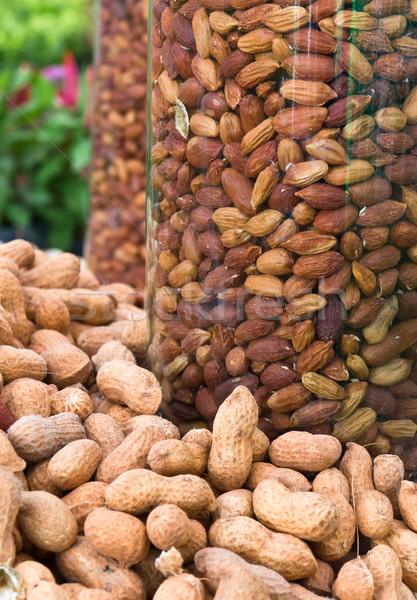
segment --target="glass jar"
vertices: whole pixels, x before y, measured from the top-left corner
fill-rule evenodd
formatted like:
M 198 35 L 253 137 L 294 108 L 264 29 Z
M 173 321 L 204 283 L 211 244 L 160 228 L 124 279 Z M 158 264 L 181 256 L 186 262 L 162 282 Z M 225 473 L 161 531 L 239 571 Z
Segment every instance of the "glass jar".
M 292 428 L 335 435 L 339 440 L 370 444 L 370 453 L 399 452 L 416 447 L 417 415 L 417 133 L 417 46 L 413 18 L 407 2 L 394 16 L 389 3 L 374 0 L 360 11 L 333 1 L 263 3 L 256 0 L 204 0 L 179 3 L 158 0 L 153 4 L 149 63 L 152 100 L 149 153 L 149 277 L 148 304 L 152 322 L 151 355 L 155 372 L 163 384 L 166 413 L 182 421 L 204 420 L 210 426 L 219 406 L 237 385 L 246 385 L 259 403 L 259 426 L 271 439 Z
M 102 283 L 122 281 L 140 289 L 144 288 L 145 271 L 146 155 L 146 94 L 147 8 L 145 0 L 102 0 L 99 10 L 94 93 L 94 123 L 90 222 L 88 234 L 87 255 L 89 265 Z

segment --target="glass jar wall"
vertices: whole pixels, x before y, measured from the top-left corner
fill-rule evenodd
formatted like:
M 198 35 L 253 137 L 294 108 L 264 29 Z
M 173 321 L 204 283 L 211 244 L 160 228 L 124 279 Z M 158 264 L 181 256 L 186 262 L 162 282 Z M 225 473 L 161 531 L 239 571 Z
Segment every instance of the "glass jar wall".
M 417 146 L 417 45 L 414 12 L 407 0 L 395 5 L 379 0 L 343 8 L 339 0 L 276 4 L 257 0 L 209 0 L 181 2 L 158 0 L 152 6 L 150 74 L 151 98 L 149 158 L 149 270 L 148 303 L 152 324 L 151 359 L 163 387 L 166 413 L 182 421 L 203 420 L 210 426 L 219 406 L 237 385 L 248 386 L 259 404 L 259 426 L 271 439 L 292 428 L 335 435 L 339 440 L 371 444 L 370 452 L 414 453 L 417 412 Z
M 97 47 L 94 92 L 94 128 L 90 223 L 88 235 L 87 254 L 89 265 L 102 282 L 122 281 L 140 289 L 144 288 L 145 262 L 146 112 L 147 8 L 145 0 L 102 0 L 99 12 L 99 31 Z

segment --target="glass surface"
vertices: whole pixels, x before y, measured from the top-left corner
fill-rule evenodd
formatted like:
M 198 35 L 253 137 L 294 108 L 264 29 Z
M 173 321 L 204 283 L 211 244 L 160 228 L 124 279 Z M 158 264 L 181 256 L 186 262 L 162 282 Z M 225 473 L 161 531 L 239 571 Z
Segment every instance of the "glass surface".
M 145 268 L 145 230 L 146 172 L 145 165 L 146 143 L 146 83 L 147 9 L 146 2 L 127 0 L 102 0 L 98 8 L 98 31 L 96 37 L 96 58 L 94 92 L 94 125 L 90 223 L 88 235 L 88 260 L 90 266 L 102 282 L 124 281 L 140 289 L 144 288 Z
M 417 371 L 415 366 L 417 333 L 417 105 L 417 45 L 414 13 L 407 1 L 395 5 L 381 0 L 343 5 L 336 0 L 269 3 L 252 0 L 212 0 L 177 2 L 155 1 L 150 7 L 149 98 L 148 253 L 148 304 L 152 325 L 151 357 L 164 391 L 166 414 L 179 421 L 205 421 L 210 427 L 219 405 L 237 385 L 246 385 L 254 394 L 259 405 L 259 426 L 272 439 L 293 428 L 336 435 L 340 440 L 370 444 L 370 453 L 392 452 L 401 454 L 415 447 L 417 408 Z

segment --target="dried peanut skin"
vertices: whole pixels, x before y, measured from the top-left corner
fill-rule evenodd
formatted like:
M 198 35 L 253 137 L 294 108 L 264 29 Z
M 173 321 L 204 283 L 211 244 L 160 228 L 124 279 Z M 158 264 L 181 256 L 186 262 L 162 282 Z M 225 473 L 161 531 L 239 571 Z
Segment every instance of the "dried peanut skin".
M 249 490 L 240 489 L 242 490 L 232 490 L 221 495 L 216 498 L 216 509 L 214 512 L 214 519 L 225 518 L 235 516 L 244 516 L 253 517 L 253 493 Z
M 314 557 L 305 543 L 293 536 L 279 533 L 271 533 L 266 527 L 247 517 L 233 517 L 217 520 L 212 526 L 209 533 L 209 539 L 212 546 L 226 548 L 235 552 L 247 561 L 273 569 L 290 581 L 302 577 L 306 577 L 315 572 L 316 564 Z M 285 549 L 285 553 L 281 553 L 280 549 Z
M 374 483 L 372 475 L 372 460 L 367 450 L 356 443 L 347 443 L 347 450 L 344 455 L 340 464 L 340 469 L 347 479 L 349 484 L 350 499 L 356 498 L 361 492 L 374 489 Z
M 42 355 L 48 366 L 48 371 L 50 374 L 51 383 L 55 384 L 60 389 L 64 387 L 72 385 L 76 383 L 86 383 L 91 370 L 91 363 L 86 353 L 72 345 L 64 343 L 55 345 L 43 352 Z
M 51 583 L 55 583 L 55 578 L 49 569 L 40 563 L 30 560 L 23 560 L 16 565 L 16 569 L 22 578 L 26 589 L 27 590 L 38 585 L 42 581 Z
M 13 472 L 20 472 L 24 470 L 26 466 L 25 460 L 18 455 L 15 450 L 13 445 L 9 440 L 5 432 L 1 431 L 0 434 L 1 466 L 7 467 Z
M 332 591 L 335 596 L 341 600 L 349 598 L 356 598 L 359 600 L 372 600 L 374 589 L 373 579 L 371 573 L 364 562 L 359 558 L 345 564 L 340 571 L 332 587 Z
M 68 444 L 56 453 L 49 462 L 48 468 L 48 472 L 51 479 L 60 489 L 67 490 L 71 490 L 88 481 L 96 470 L 102 458 L 102 452 L 97 443 L 91 440 L 76 440 Z
M 53 329 L 64 333 L 68 331 L 70 324 L 70 316 L 68 308 L 60 300 L 51 300 L 39 305 L 36 311 L 35 317 L 35 321 L 38 328 Z
M 192 575 L 184 573 L 179 575 L 170 577 L 164 581 L 157 591 L 154 597 L 157 600 L 168 600 L 168 598 L 172 598 L 181 597 L 187 600 L 204 600 L 205 594 L 203 584 Z
M 53 329 L 43 328 L 35 331 L 30 338 L 31 346 L 39 346 L 48 349 L 54 346 L 61 344 L 72 344 L 72 340 L 66 335 Z
M 388 498 L 383 494 L 375 490 L 369 490 L 359 494 L 355 505 L 358 525 L 361 532 L 368 537 L 373 538 L 384 538 L 391 530 L 393 518 L 393 511 L 392 506 Z
M 271 460 L 276 465 L 282 467 L 287 467 L 302 471 L 320 471 L 332 466 L 340 457 L 342 449 L 339 441 L 329 436 L 323 435 L 318 435 L 314 436 L 306 432 L 297 432 L 293 431 L 285 434 L 272 443 L 269 451 Z
M 31 350 L 16 348 L 9 346 L 0 346 L 0 369 L 4 382 L 7 383 L 16 379 L 21 378 L 28 377 L 33 379 L 42 380 L 46 377 L 47 371 L 47 364 L 44 358 Z
M 321 593 L 331 593 L 331 588 L 335 578 L 333 570 L 328 563 L 317 559 L 318 568 L 315 574 L 303 581 L 304 586 L 305 584 L 306 589 L 314 593 L 320 594 Z
M 22 497 L 22 487 L 20 483 L 13 473 L 5 467 L 0 467 L 2 479 L 1 494 L 0 499 L 3 517 L 0 532 L 0 555 L 2 563 L 10 565 L 14 562 L 16 551 L 16 546 L 13 534 L 13 529 L 17 515 L 21 505 Z
M 383 540 L 375 540 L 373 544 L 378 545 L 382 543 L 387 545 L 395 551 L 400 561 L 402 569 L 402 578 L 404 583 L 413 591 L 417 590 L 415 571 L 413 564 L 413 556 L 415 555 L 417 538 L 415 533 L 408 528 L 404 523 L 394 519 L 392 528 L 390 534 Z
M 25 416 L 18 420 L 8 431 L 8 437 L 19 455 L 31 462 L 38 462 L 51 456 L 61 448 L 72 441 L 86 438 L 85 430 L 78 416 L 71 413 L 60 413 L 60 414 L 46 418 L 35 416 Z
M 22 377 L 13 381 L 3 388 L 0 398 L 2 403 L 6 404 L 11 411 L 16 420 L 23 416 L 34 415 L 38 415 L 44 417 L 49 417 L 51 413 L 51 403 L 49 397 L 48 389 L 47 385 L 34 379 Z
M 51 395 L 51 411 L 52 415 L 58 414 L 62 412 L 71 412 L 77 415 L 83 422 L 93 413 L 94 407 L 92 400 L 87 392 L 74 386 L 68 386 L 52 394 Z
M 91 358 L 95 368 L 97 371 L 104 363 L 114 359 L 120 359 L 135 363 L 135 358 L 132 352 L 118 340 L 113 341 L 109 341 L 99 347 L 97 351 Z
M 11 323 L 13 332 L 18 341 L 24 345 L 28 344 L 32 330 L 32 326 L 25 313 L 25 308 L 24 293 L 21 285 L 19 279 L 6 269 L 1 269 L 1 281 L 0 288 L 2 299 L 2 305 L 12 317 Z M 43 377 L 35 377 L 41 379 Z M 24 366 L 20 364 L 21 368 Z M 19 365 L 19 361 L 16 363 Z
M 122 568 L 138 562 L 145 556 L 149 549 L 150 545 L 146 535 L 145 527 L 141 521 L 130 515 L 109 510 L 104 507 L 100 507 L 95 509 L 88 515 L 84 525 L 84 530 L 86 538 L 101 555 L 113 557 L 117 561 Z
M 158 443 L 153 446 L 148 455 L 148 462 L 152 470 L 166 476 L 188 473 L 198 475 L 202 475 L 206 468 L 207 462 L 207 453 L 202 447 L 197 444 L 188 444 L 180 442 L 177 440 L 161 440 L 163 443 Z
M 87 434 L 87 438 L 93 440 L 100 446 L 103 455 L 103 459 L 122 443 L 124 436 L 120 426 L 109 416 L 101 413 L 93 413 L 84 421 L 84 425 Z
M 417 522 L 416 522 L 414 509 L 416 500 L 416 488 L 413 482 L 406 481 L 402 481 L 399 489 L 398 500 L 399 508 L 402 518 L 408 526 L 408 527 L 414 531 L 416 531 Z
M 31 491 L 22 493 L 22 505 L 19 514 L 18 521 L 19 525 L 26 535 L 34 544 L 40 548 L 54 552 L 59 552 L 68 548 L 73 544 L 77 534 L 77 524 L 75 518 L 67 506 L 57 497 L 47 492 L 39 491 Z
M 141 600 L 145 600 L 145 592 L 141 581 L 137 575 L 130 570 L 118 568 L 117 562 L 110 558 L 107 559 L 96 552 L 83 536 L 78 536 L 73 546 L 67 550 L 58 554 L 56 558 L 58 568 L 67 580 L 75 581 L 89 587 L 105 589 L 111 593 L 118 596 L 124 600 L 132 600 L 137 597 Z M 91 566 L 90 570 L 83 567 L 87 562 Z
M 319 541 L 324 540 L 334 534 L 339 523 L 339 516 L 334 505 L 322 495 L 311 492 L 287 492 L 286 487 L 275 481 L 265 480 L 256 487 L 253 495 L 254 511 L 258 519 L 271 529 L 293 534 L 310 541 Z M 274 508 L 279 505 L 278 511 Z
M 321 560 L 329 561 L 340 560 L 347 556 L 354 543 L 356 535 L 356 520 L 354 510 L 345 497 L 341 494 L 336 492 L 330 495 L 330 499 L 337 509 L 339 516 L 339 523 L 335 533 L 323 541 L 319 542 L 314 546 L 315 553 Z
M 28 490 L 33 491 L 46 491 L 60 498 L 63 496 L 63 492 L 58 487 L 52 480 L 49 474 L 48 469 L 49 463 L 51 459 L 47 459 L 31 466 L 27 473 L 27 480 Z
M 238 387 L 223 404 L 216 416 L 213 426 L 213 439 L 208 461 L 208 472 L 215 486 L 222 491 L 227 491 L 241 487 L 249 474 L 252 458 L 252 450 L 251 439 L 257 423 L 258 413 L 256 402 L 248 390 L 242 387 Z
M 332 467 L 333 468 L 326 469 L 317 474 L 313 481 L 312 488 L 313 491 L 324 495 L 331 498 L 333 494 L 338 493 L 342 494 L 348 502 L 349 500 L 349 483 L 345 476 L 336 468 Z
M 289 594 L 290 585 L 277 573 L 260 565 L 254 565 L 245 561 L 235 553 L 223 548 L 206 548 L 196 553 L 195 562 L 197 568 L 209 581 L 210 589 L 218 590 L 223 578 L 232 575 L 236 569 L 236 565 L 239 565 L 238 572 L 242 572 L 242 569 L 249 570 L 251 574 L 262 581 L 267 587 L 270 592 L 278 595 L 278 597 L 285 597 L 285 594 Z
M 107 484 L 96 481 L 90 481 L 79 486 L 62 497 L 63 502 L 68 506 L 75 517 L 78 525 L 78 533 L 82 534 L 84 530 L 84 523 L 89 514 L 95 509 L 104 506 L 105 501 L 104 497 Z
M 18 239 L 1 245 L 0 256 L 9 258 L 15 262 L 20 267 L 31 268 L 35 259 L 35 251 L 33 245 L 24 240 Z
M 161 393 L 155 377 L 149 372 L 127 361 L 119 360 L 113 360 L 103 365 L 97 374 L 97 380 L 98 386 L 103 395 L 110 400 L 121 404 L 125 404 L 139 414 L 155 414 L 159 407 L 161 400 Z
M 155 417 L 153 422 L 146 419 L 146 416 L 139 416 L 137 418 L 137 427 L 130 433 L 107 455 L 99 466 L 97 473 L 97 479 L 109 483 L 115 479 L 119 475 L 126 471 L 136 468 L 145 468 L 148 464 L 148 458 L 150 451 L 155 444 L 161 441 L 177 437 L 177 431 L 166 427 L 163 419 L 159 417 Z M 141 421 L 141 417 L 145 417 L 145 421 Z
M 292 491 L 309 491 L 312 487 L 307 478 L 302 474 L 292 469 L 277 467 L 269 463 L 263 462 L 253 462 L 251 468 L 248 478 L 245 483 L 246 487 L 253 491 L 259 483 L 265 479 L 272 479 L 276 480 Z
M 72 318 L 81 320 L 84 325 L 105 325 L 111 322 L 115 316 L 115 303 L 109 295 L 105 294 L 91 294 L 91 290 L 87 288 L 72 288 L 69 290 L 59 288 L 47 289 L 43 289 L 31 286 L 23 286 L 23 304 L 28 318 L 35 318 L 37 307 L 43 302 L 53 299 L 57 299 L 63 302 L 67 307 Z
M 173 503 L 179 506 L 190 516 L 198 513 L 206 509 L 212 510 L 216 507 L 213 493 L 209 486 L 204 480 L 192 475 L 180 475 L 170 478 L 142 469 L 133 469 L 122 474 L 113 481 L 106 490 L 105 496 L 106 502 L 112 509 L 139 515 L 162 503 Z
M 401 577 L 402 573 L 401 564 L 398 557 L 394 551 L 389 546 L 381 545 L 376 546 L 365 555 L 363 559 L 366 565 L 371 572 L 374 584 L 374 593 L 379 595 L 382 600 L 393 598 L 394 600 L 402 598 L 401 587 Z
M 148 516 L 146 523 L 146 531 L 149 538 L 153 545 L 162 550 L 170 550 L 173 546 L 177 549 L 186 564 L 192 561 L 196 552 L 207 545 L 207 534 L 202 524 L 195 520 L 189 519 L 185 513 L 177 506 L 170 504 L 164 504 L 154 509 Z
M 58 256 L 50 258 L 43 264 L 25 271 L 20 277 L 22 285 L 27 286 L 34 286 L 40 288 L 50 288 L 54 287 L 70 289 L 74 286 L 78 279 L 80 271 L 80 262 L 74 254 L 64 253 Z
M 404 477 L 404 466 L 403 462 L 399 456 L 392 455 L 387 455 L 375 456 L 373 468 L 373 481 L 377 490 L 383 493 L 388 497 L 392 504 L 395 516 L 398 517 L 400 513 L 399 504 L 399 495 L 401 482 Z

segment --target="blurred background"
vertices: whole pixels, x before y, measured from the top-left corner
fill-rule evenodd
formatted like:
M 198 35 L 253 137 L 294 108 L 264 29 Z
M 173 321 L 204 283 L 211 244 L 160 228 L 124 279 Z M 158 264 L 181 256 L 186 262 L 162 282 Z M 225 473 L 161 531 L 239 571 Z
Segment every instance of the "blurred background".
M 21 236 L 42 248 L 53 247 L 81 254 L 88 213 L 89 187 L 87 179 L 91 157 L 91 111 L 92 69 L 94 37 L 94 0 L 19 0 L 15 2 L 0 0 L 0 144 L 0 241 L 7 241 Z

